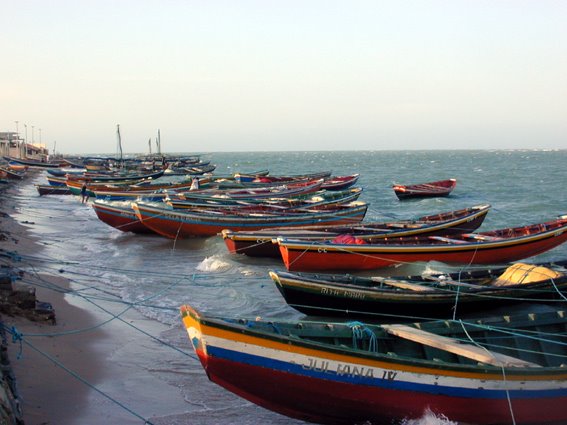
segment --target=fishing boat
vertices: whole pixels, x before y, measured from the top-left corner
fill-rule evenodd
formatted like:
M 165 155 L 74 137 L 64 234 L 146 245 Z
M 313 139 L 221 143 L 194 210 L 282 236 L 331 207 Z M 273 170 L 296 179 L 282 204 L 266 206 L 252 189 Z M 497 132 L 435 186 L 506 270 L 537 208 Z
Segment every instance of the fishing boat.
M 567 424 L 567 316 L 565 311 L 548 311 L 464 321 L 458 320 L 429 321 L 411 324 L 366 324 L 362 322 L 282 321 L 215 316 L 202 313 L 191 306 L 185 305 L 180 308 L 183 323 L 191 343 L 209 379 L 237 395 L 264 408 L 304 421 L 333 424 L 390 424 L 422 417 L 427 410 L 456 422 L 480 425 L 510 424 L 523 425 Z
M 47 184 L 48 185 L 36 184 L 36 188 L 40 196 L 49 195 L 70 195 L 71 193 L 67 186 L 58 186 Z
M 27 159 L 18 158 L 6 156 L 3 158 L 12 163 L 18 165 L 22 165 L 27 167 L 43 169 L 53 168 L 57 168 L 63 165 L 61 162 L 57 162 L 57 163 Z
M 155 181 L 152 178 L 144 179 L 121 180 L 112 182 L 106 181 L 76 180 L 69 179 L 68 176 L 65 180 L 65 184 L 70 190 L 73 195 L 80 195 L 83 184 L 86 184 L 89 196 L 94 197 L 96 196 L 96 191 L 103 192 L 116 192 L 114 200 L 127 199 L 119 195 L 131 193 L 133 187 L 138 187 L 142 191 L 146 190 L 153 192 L 158 191 L 148 187 Z M 47 179 L 51 182 L 53 177 Z M 104 197 L 109 199 L 110 195 Z
M 483 314 L 497 307 L 528 302 L 546 302 L 567 304 L 567 261 L 558 261 L 553 263 L 537 264 L 515 263 L 507 267 L 495 267 L 487 269 L 466 269 L 453 273 L 426 273 L 416 276 L 382 277 L 362 277 L 345 274 L 335 275 L 270 271 L 269 275 L 288 304 L 302 313 L 321 316 L 352 316 L 376 319 L 405 320 L 440 318 L 452 318 Z
M 454 189 L 457 183 L 456 179 L 448 179 L 439 181 L 424 183 L 407 185 L 397 184 L 393 184 L 393 189 L 397 197 L 401 200 L 411 198 L 436 197 L 441 197 L 448 196 Z
M 164 174 L 164 170 L 160 170 L 154 172 L 145 174 L 133 173 L 105 174 L 92 174 L 86 173 L 82 174 L 67 174 L 67 180 L 70 181 L 81 182 L 85 181 L 92 182 L 133 182 L 159 178 Z
M 262 187 L 239 189 L 222 188 L 216 189 L 209 189 L 181 192 L 177 194 L 181 199 L 191 200 L 192 199 L 202 199 L 218 200 L 222 199 L 243 200 L 255 200 L 265 198 L 273 198 L 277 197 L 282 198 L 295 197 L 302 195 L 310 194 L 321 190 L 323 179 L 310 180 Z
M 169 176 L 172 175 L 202 175 L 208 173 L 212 173 L 216 169 L 216 165 L 207 163 L 205 164 L 195 165 L 189 166 L 189 165 L 181 167 L 175 167 L 169 166 L 164 172 L 164 174 Z
M 266 169 L 266 173 L 258 172 L 252 174 L 234 173 L 234 179 L 235 183 L 239 183 L 244 187 L 262 186 L 266 184 L 279 184 L 304 181 L 311 180 L 326 179 L 331 177 L 331 171 L 325 171 L 294 175 L 269 175 Z
M 61 177 L 54 176 L 50 175 L 46 175 L 46 179 L 49 185 L 54 186 L 62 186 L 67 187 L 67 182 L 66 177 L 61 176 Z
M 244 254 L 250 256 L 280 258 L 280 247 L 272 242 L 279 237 L 312 241 L 330 241 L 343 235 L 342 238 L 349 237 L 370 242 L 393 236 L 442 235 L 471 232 L 475 230 L 481 225 L 489 210 L 490 205 L 485 204 L 462 209 L 409 219 L 386 222 L 364 222 L 347 225 L 318 225 L 296 228 L 281 228 L 265 229 L 254 231 L 236 231 L 232 229 L 224 229 L 222 233 L 223 239 L 229 251 L 234 254 Z
M 343 190 L 347 188 L 352 187 L 359 180 L 360 174 L 356 173 L 356 174 L 341 176 L 332 176 L 324 179 L 323 186 L 322 184 L 322 189 L 331 190 L 329 191 L 339 190 Z
M 334 209 L 322 210 L 303 209 L 302 211 L 276 211 L 260 212 L 243 208 L 239 210 L 191 209 L 175 209 L 167 204 L 136 201 L 132 204 L 137 216 L 142 223 L 160 235 L 174 239 L 180 239 L 198 236 L 204 237 L 217 235 L 224 229 L 229 228 L 237 230 L 248 229 L 252 230 L 272 227 L 295 226 L 331 223 L 344 224 L 362 221 L 369 205 L 364 202 L 358 201 L 338 206 Z
M 345 243 L 317 242 L 277 238 L 283 260 L 289 271 L 347 271 L 370 270 L 393 265 L 424 261 L 438 261 L 450 264 L 492 264 L 513 262 L 543 253 L 558 246 L 567 240 L 567 215 L 563 215 L 556 219 L 541 223 L 477 233 L 466 233 L 448 236 L 426 236 L 385 238 L 375 243 L 367 243 L 360 241 Z
M 8 165 L 4 166 L 0 166 L 0 171 L 1 171 L 6 174 L 6 178 L 8 179 L 21 180 L 25 177 L 25 172 L 26 174 L 25 167 L 24 169 L 20 171 L 13 168 Z
M 87 172 L 87 169 L 83 167 L 83 168 L 68 167 L 66 168 L 51 168 L 46 170 L 48 174 L 49 174 L 55 177 L 64 177 L 68 174 L 71 174 L 82 175 Z
M 123 232 L 130 232 L 140 234 L 148 234 L 155 233 L 148 227 L 141 223 L 133 209 L 130 201 L 109 201 L 97 199 L 91 204 L 99 220 Z
M 330 209 L 342 204 L 348 203 L 357 200 L 360 196 L 362 192 L 362 188 L 352 188 L 341 191 L 332 191 L 322 190 L 312 193 L 290 197 L 282 197 L 265 198 L 242 200 L 229 198 L 201 199 L 180 199 L 174 194 L 166 202 L 175 208 L 231 208 L 246 205 L 250 206 L 255 205 L 260 206 L 275 207 L 281 210 L 303 208 Z

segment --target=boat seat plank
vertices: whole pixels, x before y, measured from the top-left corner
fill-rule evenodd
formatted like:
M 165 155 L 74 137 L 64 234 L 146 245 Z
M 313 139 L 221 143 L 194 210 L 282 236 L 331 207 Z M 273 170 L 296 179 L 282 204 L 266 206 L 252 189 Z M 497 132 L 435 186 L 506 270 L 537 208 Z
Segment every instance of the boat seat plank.
M 435 282 L 437 282 L 442 285 L 444 284 L 447 285 L 459 286 L 469 288 L 486 288 L 487 286 L 488 285 L 483 285 L 473 284 L 465 282 L 453 280 L 454 279 L 446 278 L 444 279 L 432 276 L 426 276 L 425 279 Z
M 371 227 L 355 226 L 357 227 L 352 227 L 352 230 L 360 231 L 364 231 L 379 232 L 377 231 L 384 232 L 388 232 L 391 230 L 386 228 Z
M 468 234 L 464 234 L 461 236 L 468 238 L 483 241 L 498 241 L 504 239 L 502 238 L 493 236 L 477 234 L 475 233 L 466 233 Z
M 423 292 L 434 291 L 434 289 L 427 286 L 417 284 L 408 282 L 382 278 L 380 277 L 371 277 L 371 281 L 398 288 L 410 290 L 418 292 Z
M 462 343 L 452 338 L 446 337 L 421 330 L 410 326 L 398 324 L 382 325 L 382 327 L 390 334 L 422 344 L 423 344 L 456 354 L 480 362 L 496 366 L 517 367 L 541 367 L 540 365 L 502 354 L 494 352 L 484 348 L 469 344 Z
M 435 240 L 445 242 L 452 244 L 463 244 L 467 243 L 466 241 L 455 239 L 450 238 L 441 236 L 429 236 L 428 238 L 432 240 Z

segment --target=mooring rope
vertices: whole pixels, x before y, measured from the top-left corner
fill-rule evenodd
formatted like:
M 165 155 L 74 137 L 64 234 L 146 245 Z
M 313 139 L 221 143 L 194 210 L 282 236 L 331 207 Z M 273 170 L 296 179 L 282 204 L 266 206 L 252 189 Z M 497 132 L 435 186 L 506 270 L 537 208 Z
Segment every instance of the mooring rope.
M 12 334 L 13 338 L 24 344 L 52 362 L 57 366 L 61 368 L 76 379 L 123 409 L 139 419 L 142 420 L 145 425 L 153 425 L 152 422 L 114 398 L 104 392 L 88 381 L 77 373 L 66 366 L 54 357 L 35 346 L 26 339 L 14 328 L 7 328 L 2 322 L 1 324 L 8 333 Z

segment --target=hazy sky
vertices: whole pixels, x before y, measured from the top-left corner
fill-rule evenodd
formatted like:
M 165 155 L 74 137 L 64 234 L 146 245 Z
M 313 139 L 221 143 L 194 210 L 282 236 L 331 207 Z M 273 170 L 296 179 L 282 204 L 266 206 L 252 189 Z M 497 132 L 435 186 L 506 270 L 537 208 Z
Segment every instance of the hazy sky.
M 23 137 L 26 123 L 29 141 L 40 141 L 62 153 L 113 153 L 117 151 L 116 124 L 120 124 L 124 152 L 148 152 L 148 142 L 160 129 L 163 152 L 383 149 L 567 148 L 567 1 L 431 0 L 412 1 L 248 0 L 154 0 L 0 0 L 1 23 L 0 48 L 0 131 L 16 131 L 16 122 Z

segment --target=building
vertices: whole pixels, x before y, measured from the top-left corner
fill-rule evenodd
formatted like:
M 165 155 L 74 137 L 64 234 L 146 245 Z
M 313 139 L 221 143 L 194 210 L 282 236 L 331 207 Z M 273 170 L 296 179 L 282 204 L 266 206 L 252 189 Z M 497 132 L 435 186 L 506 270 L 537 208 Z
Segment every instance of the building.
M 46 161 L 49 154 L 49 150 L 45 146 L 27 143 L 22 139 L 18 133 L 14 132 L 0 132 L 0 155 L 5 156 L 26 159 L 30 159 L 42 161 Z

